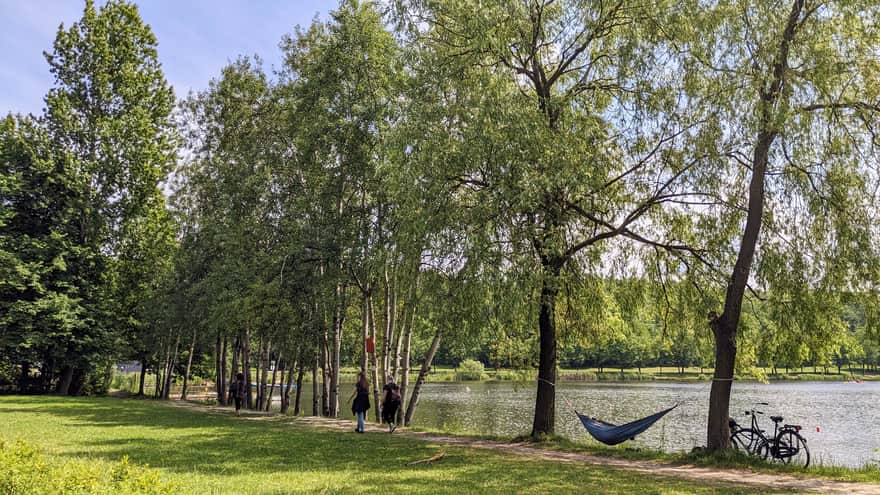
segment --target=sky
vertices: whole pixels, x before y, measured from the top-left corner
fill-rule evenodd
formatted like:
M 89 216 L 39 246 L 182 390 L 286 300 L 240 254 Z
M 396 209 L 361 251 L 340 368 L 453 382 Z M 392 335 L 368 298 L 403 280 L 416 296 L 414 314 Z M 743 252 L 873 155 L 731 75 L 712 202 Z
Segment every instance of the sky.
M 158 53 L 166 78 L 174 88 L 177 97 L 184 97 L 191 90 L 197 91 L 206 87 L 210 80 L 218 75 L 222 67 L 240 55 L 260 55 L 268 71 L 280 64 L 281 58 L 278 44 L 284 34 L 292 33 L 296 25 L 307 27 L 316 16 L 326 20 L 329 11 L 336 8 L 338 0 L 135 0 L 144 21 L 150 25 L 158 40 Z M 0 0 L 0 19 L 4 20 L 0 36 L 0 116 L 8 113 L 41 114 L 44 106 L 43 98 L 53 81 L 42 51 L 50 51 L 59 25 L 63 23 L 66 28 L 81 17 L 84 0 Z M 96 0 L 99 6 L 105 0 Z

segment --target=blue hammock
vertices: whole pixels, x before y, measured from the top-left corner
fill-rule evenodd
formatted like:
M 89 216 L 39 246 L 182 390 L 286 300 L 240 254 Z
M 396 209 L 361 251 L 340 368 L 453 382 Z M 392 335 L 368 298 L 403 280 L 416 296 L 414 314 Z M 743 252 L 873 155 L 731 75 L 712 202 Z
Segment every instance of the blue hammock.
M 640 419 L 621 425 L 616 425 L 583 415 L 575 411 L 586 429 L 596 440 L 608 445 L 615 445 L 634 438 L 637 435 L 645 431 L 657 421 L 678 406 L 677 404 L 669 408 L 644 418 Z

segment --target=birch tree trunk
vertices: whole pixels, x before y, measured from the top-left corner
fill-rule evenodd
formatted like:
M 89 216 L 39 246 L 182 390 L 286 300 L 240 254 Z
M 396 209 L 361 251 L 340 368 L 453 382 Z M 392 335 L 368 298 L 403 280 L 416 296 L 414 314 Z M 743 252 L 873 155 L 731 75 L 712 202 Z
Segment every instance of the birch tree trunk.
M 381 414 L 379 398 L 378 358 L 375 351 L 371 355 L 371 379 L 373 392 L 374 406 L 374 411 L 377 423 L 381 423 Z M 376 343 L 376 330 L 373 317 L 373 306 L 372 297 L 367 300 L 368 320 L 370 324 L 370 336 Z
M 253 409 L 253 396 L 251 370 L 250 359 L 250 335 L 249 328 L 246 327 L 242 341 L 241 348 L 242 374 L 243 372 L 245 379 L 245 401 L 247 409 Z
M 313 416 L 320 416 L 319 403 L 319 390 L 318 371 L 320 359 L 320 346 L 318 346 L 315 351 L 314 360 L 312 371 L 313 405 Z
M 421 388 L 424 383 L 431 366 L 434 357 L 439 347 L 441 339 L 441 330 L 438 328 L 435 334 L 430 347 L 424 358 L 421 368 L 408 405 L 406 408 L 406 413 L 404 419 L 404 426 L 409 426 L 415 411 L 419 399 Z
M 196 330 L 194 328 L 193 333 L 193 338 L 191 344 L 189 348 L 189 352 L 184 377 L 183 385 L 181 393 L 181 400 L 187 400 L 187 395 L 189 383 L 189 379 L 196 340 L 197 334 Z
M 272 374 L 271 383 L 269 387 L 267 392 L 266 399 L 265 411 L 269 412 L 271 407 L 272 397 L 276 381 L 277 376 L 281 361 L 280 353 L 276 358 L 274 365 L 275 366 L 271 366 L 271 354 L 270 357 L 270 365 L 272 368 Z M 283 370 L 282 372 L 282 382 L 283 380 Z
M 403 420 L 406 416 L 406 412 L 408 408 L 406 400 L 409 382 L 410 361 L 411 339 L 415 308 L 412 308 L 409 319 L 406 323 L 403 339 L 403 353 L 401 359 L 402 365 L 400 383 L 401 406 L 398 411 L 396 424 L 403 424 Z
M 329 357 L 329 351 L 328 334 L 326 328 L 322 331 L 320 360 L 321 366 L 321 405 L 322 415 L 326 417 L 330 415 L 329 393 L 329 386 L 330 370 L 328 369 Z
M 336 304 L 334 309 L 333 324 L 333 331 L 330 358 L 330 368 L 331 372 L 330 376 L 329 397 L 330 412 L 329 416 L 335 418 L 339 416 L 339 388 L 340 366 L 340 353 L 342 337 L 342 333 L 345 314 L 346 299 L 345 294 L 346 290 L 344 285 L 341 282 L 336 285 Z
M 227 367 L 228 339 L 224 336 L 222 340 L 220 360 L 220 382 L 221 394 L 225 399 L 228 388 L 228 383 L 226 379 Z M 221 404 L 224 405 L 229 402 L 225 400 L 221 400 Z
M 290 394 L 292 387 L 292 382 L 294 378 L 294 373 L 298 363 L 294 361 L 287 371 L 287 379 L 286 384 L 282 384 L 281 411 L 282 414 L 287 414 L 290 406 Z M 282 380 L 283 378 L 283 372 L 282 374 Z
M 175 343 L 172 351 L 169 346 L 169 354 L 167 367 L 165 373 L 165 380 L 163 386 L 162 399 L 169 399 L 170 395 L 170 390 L 172 382 L 173 373 L 179 349 L 179 345 L 180 335 L 178 334 L 175 339 Z
M 240 332 L 235 341 L 233 346 L 231 366 L 229 372 L 229 379 L 228 383 L 233 383 L 236 379 L 239 370 L 241 351 L 242 334 Z M 231 403 L 235 400 L 231 395 L 231 391 L 228 391 L 227 396 L 227 403 Z

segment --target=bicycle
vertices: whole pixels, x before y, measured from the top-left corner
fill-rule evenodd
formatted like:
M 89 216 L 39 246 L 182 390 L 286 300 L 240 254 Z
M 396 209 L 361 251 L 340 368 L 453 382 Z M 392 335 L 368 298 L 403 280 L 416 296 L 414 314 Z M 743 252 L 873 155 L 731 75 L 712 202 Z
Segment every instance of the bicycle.
M 772 437 L 765 436 L 766 431 L 758 426 L 757 415 L 765 413 L 754 409 L 745 412 L 746 416 L 751 416 L 751 425 L 748 429 L 741 427 L 733 418 L 729 418 L 729 423 L 731 434 L 730 441 L 737 450 L 766 459 L 772 459 L 787 464 L 805 467 L 809 467 L 810 455 L 806 440 L 800 433 L 801 425 L 780 424 L 783 420 L 783 416 L 771 416 L 770 418 L 774 423 L 774 431 Z M 763 402 L 756 405 L 768 406 L 768 403 Z

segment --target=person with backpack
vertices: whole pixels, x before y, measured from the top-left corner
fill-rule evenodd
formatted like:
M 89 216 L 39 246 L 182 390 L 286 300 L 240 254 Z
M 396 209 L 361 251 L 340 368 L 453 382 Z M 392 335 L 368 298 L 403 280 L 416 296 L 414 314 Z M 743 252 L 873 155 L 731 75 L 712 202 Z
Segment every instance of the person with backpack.
M 245 394 L 245 389 L 246 387 L 243 373 L 238 373 L 235 380 L 230 385 L 230 396 L 233 398 L 235 406 L 235 415 L 240 417 L 240 411 Z
M 357 416 L 357 426 L 355 431 L 359 433 L 364 433 L 364 424 L 366 413 L 370 408 L 369 395 L 369 385 L 365 373 L 362 371 L 358 374 L 355 386 L 355 390 L 349 401 L 353 399 L 352 408 L 352 412 Z
M 393 381 L 393 377 L 389 375 L 384 386 L 384 396 L 381 410 L 383 422 L 389 423 L 389 433 L 393 433 L 396 428 L 396 416 L 401 404 L 401 398 L 399 386 Z

